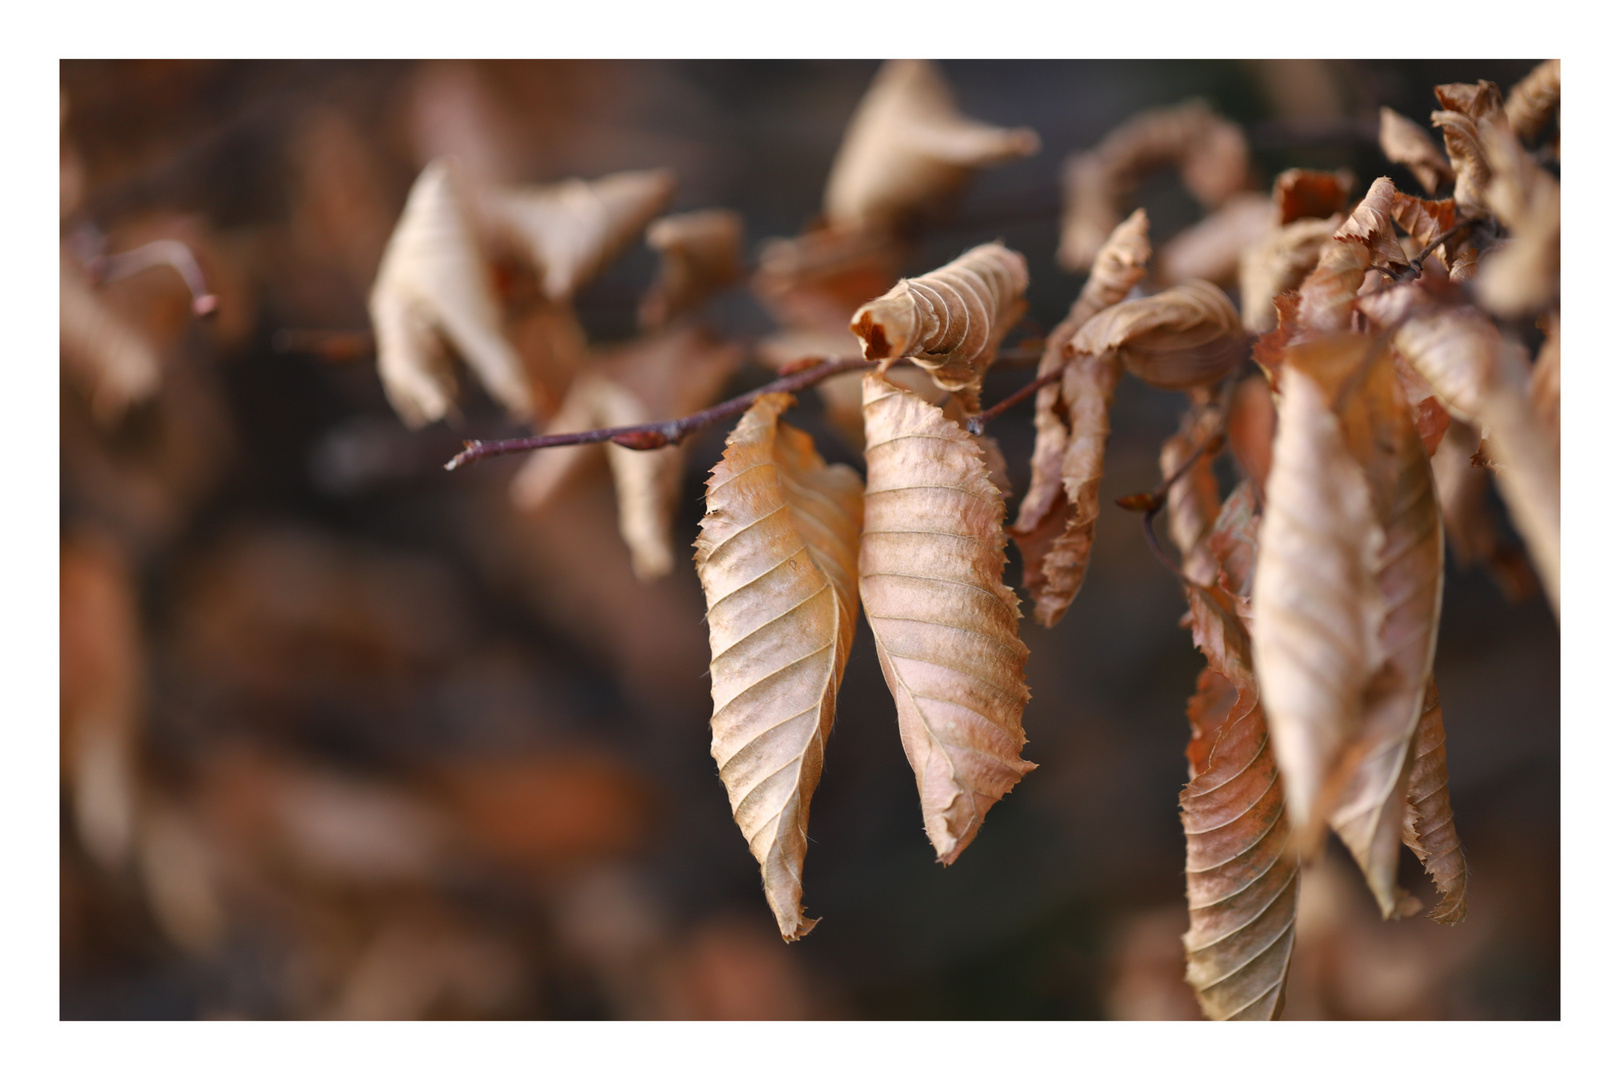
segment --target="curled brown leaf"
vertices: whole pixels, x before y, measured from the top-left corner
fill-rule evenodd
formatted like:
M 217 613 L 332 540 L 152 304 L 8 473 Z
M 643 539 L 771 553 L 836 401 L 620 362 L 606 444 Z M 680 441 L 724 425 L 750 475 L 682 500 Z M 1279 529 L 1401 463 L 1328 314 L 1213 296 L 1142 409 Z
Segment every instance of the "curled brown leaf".
M 819 779 L 839 685 L 853 638 L 858 609 L 857 566 L 862 510 L 861 478 L 847 466 L 825 464 L 806 435 L 778 419 L 793 398 L 772 393 L 759 398 L 737 424 L 707 484 L 707 509 L 696 545 L 695 565 L 707 599 L 713 700 L 712 749 L 737 822 L 760 866 L 765 892 L 785 940 L 796 940 L 815 925 L 802 911 L 802 878 L 810 798 Z
M 1277 327 L 1275 299 L 1283 293 L 1299 288 L 1318 263 L 1323 246 L 1343 222 L 1343 217 L 1336 215 L 1329 218 L 1304 218 L 1271 230 L 1264 238 L 1243 252 L 1238 266 L 1243 326 L 1250 333 L 1263 334 Z
M 1402 840 L 1420 860 L 1442 897 L 1430 912 L 1429 917 L 1443 924 L 1454 925 L 1465 917 L 1468 870 L 1456 830 L 1449 794 L 1449 773 L 1446 762 L 1445 736 L 1438 690 L 1431 675 L 1426 687 L 1420 721 L 1413 738 L 1411 773 L 1404 807 Z
M 1063 167 L 1064 209 L 1057 261 L 1073 273 L 1088 269 L 1123 215 L 1135 188 L 1148 173 L 1167 165 L 1177 166 L 1186 188 L 1207 208 L 1215 208 L 1248 185 L 1249 151 L 1241 128 L 1214 113 L 1205 102 L 1195 100 L 1171 107 L 1139 113 L 1115 129 L 1093 149 L 1070 158 Z
M 1095 514 L 1096 483 L 1087 484 L 1087 475 L 1100 480 L 1102 442 L 1106 440 L 1108 398 L 1117 379 L 1117 364 L 1110 363 L 1107 371 L 1096 367 L 1040 389 L 1035 406 L 1036 439 L 1031 461 L 1031 481 L 1011 533 L 1020 547 L 1025 567 L 1024 586 L 1034 594 L 1045 576 L 1041 567 L 1052 544 L 1059 536 L 1084 532 L 1087 537 Z M 1074 334 L 1096 313 L 1122 300 L 1143 276 L 1151 253 L 1146 212 L 1139 209 L 1117 227 L 1093 265 L 1089 278 L 1065 319 L 1049 333 L 1037 374 L 1044 377 L 1069 362 L 1064 349 Z M 1080 508 L 1064 497 L 1068 487 L 1081 494 L 1089 490 L 1092 507 L 1089 516 L 1078 514 Z M 1072 448 L 1077 439 L 1096 446 L 1094 451 Z M 1077 468 L 1066 482 L 1066 463 L 1072 460 Z M 1037 602 L 1036 619 L 1043 617 Z M 1092 467 L 1080 464 L 1094 459 Z
M 1272 198 L 1276 225 L 1285 226 L 1303 218 L 1330 218 L 1345 212 L 1355 177 L 1346 169 L 1329 172 L 1292 168 L 1278 175 L 1273 185 Z
M 1386 157 L 1393 163 L 1406 166 L 1418 180 L 1426 193 L 1434 194 L 1440 186 L 1453 182 L 1455 174 L 1448 159 L 1421 125 L 1387 107 L 1380 109 L 1379 145 Z
M 1025 742 L 1021 718 L 1029 693 L 1022 674 L 1028 651 L 1017 635 L 1018 602 L 1001 580 L 1004 565 L 1003 498 L 991 482 L 980 451 L 964 430 L 926 401 L 889 383 L 880 373 L 864 375 L 868 473 L 860 558 L 860 592 L 886 681 L 895 700 L 903 746 L 916 775 L 926 831 L 941 863 L 953 863 L 976 835 L 989 808 L 1035 766 L 1019 757 Z
M 1244 358 L 1246 350 L 1239 315 L 1224 292 L 1206 281 L 1191 281 L 1148 297 L 1123 301 L 1093 316 L 1072 338 L 1067 350 L 1074 355 L 1115 355 L 1131 373 L 1151 385 L 1169 389 L 1182 389 L 1213 384 Z
M 1560 290 L 1561 246 L 1561 186 L 1556 178 L 1539 166 L 1513 135 L 1502 128 L 1490 127 L 1480 130 L 1480 145 L 1492 175 L 1482 194 L 1486 206 L 1512 233 L 1508 240 L 1485 259 L 1478 277 L 1478 294 L 1483 307 L 1507 318 L 1537 314 L 1556 301 Z
M 858 308 L 849 324 L 861 339 L 867 360 L 893 361 L 903 357 L 927 371 L 941 389 L 962 394 L 966 405 L 976 411 L 984 372 L 994 361 L 1001 341 L 1027 308 L 1022 296 L 1028 284 L 1028 271 L 1023 256 L 995 242 L 975 247 L 945 266 L 916 278 L 902 280 L 882 296 Z
M 531 412 L 530 394 L 521 359 L 502 333 L 500 310 L 453 166 L 444 158 L 430 163 L 418 177 L 383 255 L 368 304 L 377 342 L 378 372 L 391 405 L 409 427 L 419 427 L 445 417 L 455 396 L 455 381 L 446 359 L 444 340 L 454 346 L 493 397 L 517 416 Z
M 969 120 L 960 114 L 938 66 L 925 60 L 891 60 L 882 65 L 852 118 L 829 175 L 825 198 L 826 217 L 833 229 L 854 233 L 894 231 L 911 225 L 917 217 L 955 194 L 977 169 L 1037 153 L 1041 141 L 1029 128 L 1005 129 Z

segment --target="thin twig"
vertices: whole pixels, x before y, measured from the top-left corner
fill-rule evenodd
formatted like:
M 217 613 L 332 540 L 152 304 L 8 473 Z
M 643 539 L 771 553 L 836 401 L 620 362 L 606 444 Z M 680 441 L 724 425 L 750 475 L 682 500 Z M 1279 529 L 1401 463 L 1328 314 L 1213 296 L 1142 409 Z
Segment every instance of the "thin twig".
M 199 317 L 209 315 L 218 308 L 218 296 L 211 292 L 198 261 L 188 245 L 176 239 L 161 239 L 124 252 L 102 255 L 93 260 L 89 268 L 93 279 L 99 284 L 105 284 L 157 266 L 169 266 L 179 274 L 191 293 L 193 311 Z
M 746 412 L 759 397 L 768 393 L 794 393 L 838 374 L 874 367 L 878 360 L 850 359 L 831 359 L 791 374 L 705 410 L 682 418 L 646 424 L 526 437 L 488 442 L 474 440 L 465 442 L 465 449 L 445 465 L 447 472 L 492 456 L 563 446 L 611 442 L 635 450 L 653 450 L 679 441 L 694 432 Z
M 968 417 L 965 425 L 968 431 L 977 436 L 984 435 L 984 423 L 1000 415 L 1008 409 L 1026 399 L 1045 386 L 1055 382 L 1062 377 L 1067 366 L 1066 364 L 1034 380 L 996 404 Z

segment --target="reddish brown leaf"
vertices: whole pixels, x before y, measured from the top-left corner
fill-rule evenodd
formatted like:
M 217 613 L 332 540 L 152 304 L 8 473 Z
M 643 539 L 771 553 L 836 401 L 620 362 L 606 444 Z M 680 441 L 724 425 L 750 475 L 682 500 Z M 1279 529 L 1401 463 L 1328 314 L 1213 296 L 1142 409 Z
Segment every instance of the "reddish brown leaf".
M 1429 913 L 1430 918 L 1452 926 L 1465 918 L 1468 869 L 1457 835 L 1449 796 L 1449 775 L 1446 763 L 1445 736 L 1438 690 L 1431 675 L 1425 691 L 1420 722 L 1413 738 L 1411 772 L 1405 801 L 1402 840 L 1418 857 L 1441 894 L 1441 899 Z

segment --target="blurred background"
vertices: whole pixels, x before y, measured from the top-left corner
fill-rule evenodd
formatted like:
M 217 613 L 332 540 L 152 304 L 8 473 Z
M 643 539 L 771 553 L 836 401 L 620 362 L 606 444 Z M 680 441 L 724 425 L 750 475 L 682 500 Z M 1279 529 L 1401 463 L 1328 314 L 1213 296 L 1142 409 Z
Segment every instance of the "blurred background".
M 802 943 L 782 944 L 711 760 L 704 598 L 689 567 L 646 585 L 632 575 L 604 467 L 585 474 L 541 513 L 511 508 L 512 457 L 446 474 L 460 441 L 522 431 L 470 386 L 459 418 L 411 433 L 385 403 L 370 351 L 366 296 L 409 187 L 425 162 L 448 153 L 486 182 L 533 183 L 668 165 L 679 178 L 672 208 L 732 207 L 745 217 L 748 251 L 811 222 L 843 131 L 876 62 L 63 62 L 63 243 L 76 251 L 120 251 L 175 238 L 195 252 L 219 308 L 200 321 L 181 277 L 160 267 L 103 284 L 97 293 L 162 359 L 156 395 L 110 421 L 65 366 L 61 390 L 61 1016 L 80 1018 L 1195 1018 L 1178 936 L 1186 925 L 1177 793 L 1186 776 L 1184 706 L 1202 662 L 1181 627 L 1181 590 L 1112 498 L 1155 485 L 1159 442 L 1176 428 L 1181 399 L 1127 379 L 1116 402 L 1093 568 L 1075 606 L 1055 631 L 1027 622 L 1029 759 L 1041 765 L 996 808 L 970 852 L 949 870 L 934 863 L 868 631 L 858 633 L 811 818 L 805 908 L 822 922 Z M 1388 925 L 1337 848 L 1306 879 L 1287 1018 L 1556 1018 L 1559 1013 L 1559 641 L 1546 601 L 1500 570 L 1450 568 L 1435 672 L 1445 704 L 1454 809 L 1472 873 L 1468 920 L 1452 929 L 1418 918 Z M 966 116 L 1039 132 L 1040 154 L 979 174 L 954 215 L 924 235 L 905 273 L 920 273 L 996 237 L 1030 258 L 1032 323 L 1055 325 L 1081 284 L 1055 266 L 1060 164 L 1138 110 L 1201 96 L 1248 131 L 1260 190 L 1284 167 L 1342 168 L 1418 190 L 1376 147 L 1378 105 L 1424 120 L 1435 82 L 1520 79 L 1535 61 L 949 62 L 942 66 Z M 657 259 L 638 242 L 577 298 L 592 344 L 628 340 Z M 689 551 L 725 427 L 691 439 L 675 541 Z M 1143 187 L 1156 247 L 1203 213 L 1169 173 Z M 749 341 L 773 324 L 745 287 L 711 303 L 705 318 L 722 336 Z M 994 425 L 1021 495 L 1034 434 L 1027 404 Z M 830 459 L 859 464 L 807 396 L 794 416 Z M 1027 368 L 991 372 L 987 402 L 1031 377 Z M 746 364 L 728 392 L 767 382 L 769 371 Z M 1402 882 L 1431 899 L 1416 862 L 1404 855 Z

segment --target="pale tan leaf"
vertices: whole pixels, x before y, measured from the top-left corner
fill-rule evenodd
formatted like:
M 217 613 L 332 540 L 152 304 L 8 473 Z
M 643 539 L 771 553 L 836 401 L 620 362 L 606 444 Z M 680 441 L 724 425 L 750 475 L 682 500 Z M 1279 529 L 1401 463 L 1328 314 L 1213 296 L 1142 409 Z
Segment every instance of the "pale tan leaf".
M 544 294 L 553 301 L 565 301 L 623 250 L 673 197 L 676 181 L 672 169 L 654 169 L 613 173 L 594 180 L 569 179 L 552 185 L 495 191 L 486 198 L 483 208 L 489 229 L 506 244 L 520 249 L 533 261 L 540 275 Z
M 501 332 L 501 313 L 450 161 L 438 158 L 419 175 L 385 251 L 370 296 L 370 313 L 376 335 L 379 375 L 391 404 L 408 426 L 418 427 L 445 417 L 455 396 L 455 383 L 445 355 L 444 341 L 455 347 L 492 396 L 516 416 L 527 415 L 532 407 L 521 360 Z
M 1505 113 L 1513 134 L 1521 140 L 1529 141 L 1539 133 L 1559 106 L 1561 98 L 1561 60 L 1551 59 L 1540 64 L 1511 88 L 1504 105 Z
M 599 359 L 576 378 L 549 430 L 555 432 L 644 424 L 681 417 L 711 404 L 742 360 L 739 346 L 722 344 L 703 329 L 676 326 L 620 348 Z M 643 451 L 609 443 L 605 451 L 615 480 L 621 534 L 629 547 L 636 575 L 644 581 L 667 574 L 675 562 L 669 534 L 686 454 L 680 443 Z M 598 445 L 537 450 L 512 482 L 513 503 L 530 511 L 549 501 L 590 454 L 598 452 Z
M 1396 328 L 1394 345 L 1428 382 L 1451 412 L 1484 428 L 1491 441 L 1492 456 L 1503 465 L 1497 482 L 1516 527 L 1524 537 L 1555 614 L 1559 611 L 1560 469 L 1558 455 L 1530 400 L 1530 368 L 1522 346 L 1504 339 L 1487 317 L 1473 308 L 1433 307 L 1419 309 Z
M 916 775 L 925 829 L 941 863 L 953 863 L 977 834 L 987 810 L 1035 766 L 1019 757 L 1026 740 L 1020 719 L 1029 694 L 1022 675 L 1028 651 L 1017 635 L 1018 602 L 1001 580 L 1005 564 L 1002 497 L 990 481 L 979 450 L 959 426 L 946 419 L 940 410 L 873 373 L 865 375 L 868 479 L 860 555 L 860 591 L 885 677 L 896 702 L 902 743 Z
M 1251 333 L 1264 334 L 1277 327 L 1275 298 L 1283 293 L 1299 288 L 1317 264 L 1324 244 L 1344 221 L 1341 215 L 1328 218 L 1304 218 L 1271 230 L 1262 240 L 1245 250 L 1240 258 L 1239 275 L 1243 327 Z
M 984 371 L 994 362 L 1001 341 L 1027 308 L 1022 296 L 1029 282 L 1024 257 L 995 242 L 975 247 L 945 266 L 914 279 L 903 279 L 882 296 L 858 308 L 849 324 L 862 340 L 866 359 L 885 361 L 884 368 L 903 356 L 930 373 L 939 388 L 964 395 L 964 404 L 976 411 Z
M 1430 678 L 1437 635 L 1444 570 L 1442 528 L 1429 460 L 1387 350 L 1366 366 L 1364 339 L 1350 338 L 1340 346 L 1349 363 L 1313 365 L 1322 393 L 1345 400 L 1340 408 L 1341 426 L 1350 450 L 1368 481 L 1374 515 L 1383 540 L 1373 569 L 1381 603 L 1377 626 L 1379 650 L 1359 721 L 1345 745 L 1337 771 L 1345 777 L 1328 819 L 1360 867 L 1386 919 L 1396 916 L 1406 895 L 1395 883 L 1411 744 L 1421 715 L 1425 687 Z
M 758 398 L 727 439 L 726 450 L 707 483 L 707 510 L 696 545 L 696 567 L 707 598 L 714 708 L 712 749 L 738 825 L 760 865 L 765 892 L 785 940 L 796 940 L 816 924 L 802 912 L 802 877 L 810 800 L 820 775 L 840 680 L 853 638 L 858 606 L 857 566 L 862 514 L 862 480 L 848 466 L 825 464 L 807 435 L 778 420 L 793 398 L 774 393 Z
M 673 215 L 655 221 L 647 228 L 647 244 L 662 256 L 658 277 L 638 308 L 638 317 L 643 328 L 660 327 L 678 315 L 700 306 L 709 296 L 743 278 L 742 254 L 743 222 L 740 214 L 730 210 L 716 209 Z
M 1347 168 L 1329 172 L 1292 168 L 1278 175 L 1273 184 L 1274 223 L 1279 226 L 1286 226 L 1300 219 L 1311 218 L 1324 219 L 1344 214 L 1354 185 L 1354 176 Z
M 1091 318 L 1072 338 L 1067 351 L 1075 355 L 1101 356 L 1112 353 L 1131 373 L 1151 385 L 1173 390 L 1212 384 L 1243 360 L 1246 349 L 1239 315 L 1224 292 L 1206 281 L 1191 281 L 1148 297 L 1122 301 Z
M 1377 556 L 1384 545 L 1367 480 L 1347 445 L 1330 400 L 1315 380 L 1300 367 L 1300 348 L 1290 349 L 1280 376 L 1278 429 L 1260 533 L 1259 557 L 1255 572 L 1253 641 L 1256 670 L 1287 792 L 1290 818 L 1308 848 L 1317 842 L 1330 771 L 1360 722 L 1364 689 L 1382 657 L 1378 635 L 1383 603 L 1376 578 Z
M 1033 593 L 1044 576 L 1041 566 L 1054 538 L 1079 525 L 1075 508 L 1060 498 L 1064 493 L 1064 465 L 1075 437 L 1089 441 L 1097 439 L 1100 407 L 1101 439 L 1106 440 L 1107 402 L 1118 373 L 1117 364 L 1110 364 L 1111 372 L 1093 366 L 1083 374 L 1065 378 L 1038 391 L 1035 406 L 1036 439 L 1031 461 L 1031 481 L 1011 534 L 1020 547 L 1025 567 L 1024 585 Z M 1139 209 L 1117 227 L 1095 261 L 1084 288 L 1066 316 L 1048 335 L 1037 375 L 1046 376 L 1069 362 L 1064 350 L 1072 336 L 1096 313 L 1123 300 L 1144 274 L 1151 253 L 1146 212 Z M 1088 451 L 1077 451 L 1076 460 L 1086 459 Z M 1098 380 L 1106 374 L 1107 386 Z M 1075 490 L 1086 490 L 1082 481 Z
M 66 371 L 81 385 L 96 420 L 106 425 L 117 421 L 130 406 L 153 396 L 161 380 L 160 362 L 152 345 L 133 327 L 98 296 L 85 273 L 64 246 L 60 254 L 60 351 Z
M 1237 275 L 1241 255 L 1252 245 L 1258 242 L 1270 232 L 1276 211 L 1272 199 L 1257 192 L 1241 192 L 1197 223 L 1179 233 L 1163 246 L 1160 257 L 1159 276 L 1164 283 L 1173 284 L 1199 279 L 1220 283 L 1229 282 Z
M 1384 106 L 1380 111 L 1379 145 L 1386 157 L 1393 163 L 1406 166 L 1419 181 L 1427 193 L 1432 194 L 1443 184 L 1450 184 L 1456 178 L 1447 157 L 1420 124 Z
M 1482 192 L 1485 205 L 1511 232 L 1510 238 L 1487 256 L 1479 272 L 1477 292 L 1483 307 L 1508 319 L 1537 314 L 1556 301 L 1560 291 L 1561 187 L 1557 179 L 1540 167 L 1511 133 L 1501 128 L 1487 127 L 1479 131 L 1480 146 L 1491 169 L 1491 179 Z
M 1486 212 L 1483 199 L 1483 192 L 1490 179 L 1490 170 L 1480 146 L 1478 127 L 1474 119 L 1460 112 L 1449 110 L 1437 110 L 1431 113 L 1432 124 L 1441 131 L 1447 153 L 1456 177 L 1453 195 L 1459 213 L 1466 217 L 1482 217 Z
M 1241 128 L 1216 114 L 1202 101 L 1193 100 L 1173 107 L 1145 111 L 1125 121 L 1092 150 L 1070 157 L 1063 168 L 1064 208 L 1057 262 L 1074 273 L 1088 269 L 1123 215 L 1136 187 L 1150 172 L 1168 165 L 1177 166 L 1187 189 L 1207 208 L 1217 207 L 1248 185 L 1249 151 Z
M 888 232 L 911 225 L 919 214 L 932 210 L 959 191 L 977 169 L 1034 154 L 1041 144 L 1035 132 L 1027 128 L 1005 129 L 967 119 L 960 114 L 938 66 L 926 60 L 890 60 L 881 67 L 852 118 L 829 175 L 825 197 L 826 217 L 834 229 L 851 232 Z
M 1186 874 L 1190 928 L 1184 936 L 1188 979 L 1209 1019 L 1273 1019 L 1282 1011 L 1284 983 L 1292 953 L 1298 897 L 1299 861 L 1292 848 L 1282 783 L 1253 671 L 1248 634 L 1233 605 L 1237 598 L 1223 587 L 1208 589 L 1194 585 L 1187 587 L 1194 640 L 1209 662 L 1187 711 L 1194 730 L 1188 748 L 1190 780 L 1180 794 L 1181 817 L 1187 843 Z M 1220 518 L 1225 546 L 1243 548 L 1237 534 L 1254 534 L 1254 503 L 1247 484 L 1234 492 Z
M 1405 803 L 1401 839 L 1420 860 L 1441 894 L 1441 899 L 1429 913 L 1430 918 L 1449 926 L 1460 922 L 1466 915 L 1467 867 L 1455 826 L 1450 800 L 1443 722 L 1438 690 L 1431 675 L 1426 688 L 1419 725 L 1413 737 L 1411 773 Z

